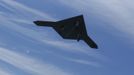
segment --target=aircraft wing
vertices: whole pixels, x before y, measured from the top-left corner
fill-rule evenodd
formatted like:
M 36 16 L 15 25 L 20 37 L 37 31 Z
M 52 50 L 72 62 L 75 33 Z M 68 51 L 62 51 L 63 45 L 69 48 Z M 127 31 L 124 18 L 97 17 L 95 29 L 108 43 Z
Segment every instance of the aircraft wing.
M 52 27 L 53 25 L 54 23 L 55 25 L 55 22 L 49 21 L 34 21 L 34 23 L 38 26 L 45 26 Z
M 84 39 L 85 42 L 92 48 L 96 48 L 97 50 L 98 47 L 96 43 L 88 36 L 87 35 Z

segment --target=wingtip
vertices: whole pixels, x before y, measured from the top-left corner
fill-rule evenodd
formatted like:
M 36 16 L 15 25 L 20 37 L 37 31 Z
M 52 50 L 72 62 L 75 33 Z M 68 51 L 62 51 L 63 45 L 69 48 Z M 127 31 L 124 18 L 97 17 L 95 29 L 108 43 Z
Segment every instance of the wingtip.
M 91 44 L 93 45 L 89 45 L 90 47 L 94 49 L 98 49 L 98 46 L 95 44 Z
M 33 21 L 34 24 L 38 24 L 38 21 Z
M 94 47 L 91 48 L 98 49 L 98 46 Z
M 34 21 L 32 22 L 38 26 L 40 26 L 40 21 Z

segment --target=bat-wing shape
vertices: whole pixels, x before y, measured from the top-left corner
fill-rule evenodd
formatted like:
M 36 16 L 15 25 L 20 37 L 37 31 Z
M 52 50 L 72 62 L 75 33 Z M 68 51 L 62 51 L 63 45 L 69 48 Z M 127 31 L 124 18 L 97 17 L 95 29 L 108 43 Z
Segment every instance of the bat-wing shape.
M 98 48 L 98 47 L 92 39 L 88 36 L 87 31 L 86 29 L 84 20 L 83 15 L 79 15 L 81 16 L 78 16 L 67 19 L 55 22 L 47 21 L 34 21 L 35 24 L 39 26 L 44 26 L 53 27 L 53 28 L 62 38 L 66 39 L 70 39 L 80 41 L 78 40 L 83 40 L 92 48 Z

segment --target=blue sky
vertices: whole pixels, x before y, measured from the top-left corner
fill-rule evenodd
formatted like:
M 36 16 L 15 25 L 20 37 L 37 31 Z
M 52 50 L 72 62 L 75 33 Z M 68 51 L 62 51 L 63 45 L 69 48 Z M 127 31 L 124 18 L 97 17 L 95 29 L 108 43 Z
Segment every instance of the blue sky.
M 0 41 L 0 74 L 3 75 L 134 75 L 134 59 L 133 61 L 134 54 L 134 48 L 133 46 L 134 42 L 133 37 L 134 39 L 134 21 L 133 23 L 134 18 L 133 13 L 134 13 L 133 2 L 132 0 L 100 0 L 102 1 L 94 0 L 54 0 L 56 1 L 50 0 L 0 0 L 0 36 L 1 34 Z M 86 25 L 88 33 L 98 45 L 99 49 L 95 50 L 90 48 L 82 41 L 79 42 L 70 40 L 64 40 L 51 28 L 42 27 L 38 27 L 31 22 L 38 20 L 52 20 L 56 21 L 74 16 L 81 15 L 82 13 L 84 16 Z

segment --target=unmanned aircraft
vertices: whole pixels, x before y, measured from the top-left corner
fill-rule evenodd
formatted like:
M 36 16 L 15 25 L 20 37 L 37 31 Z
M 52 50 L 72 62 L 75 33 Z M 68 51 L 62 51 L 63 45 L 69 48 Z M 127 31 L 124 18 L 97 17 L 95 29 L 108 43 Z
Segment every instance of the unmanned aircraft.
M 83 15 L 78 15 L 80 16 L 77 16 L 70 18 L 59 21 L 53 22 L 55 21 L 40 21 L 42 20 L 34 21 L 34 23 L 38 26 L 44 26 L 51 27 L 64 39 L 68 39 L 75 40 L 80 41 L 78 40 L 83 40 L 92 48 L 93 48 L 97 49 L 98 47 L 94 41 L 88 36 L 84 20 Z

